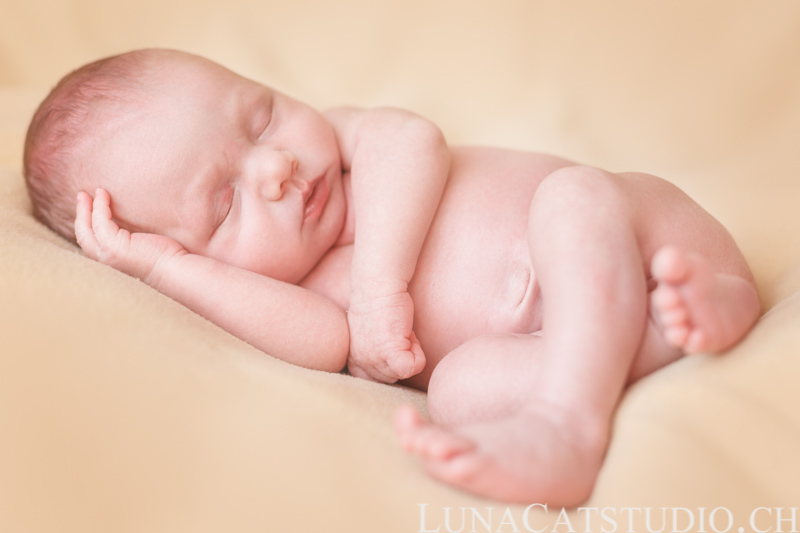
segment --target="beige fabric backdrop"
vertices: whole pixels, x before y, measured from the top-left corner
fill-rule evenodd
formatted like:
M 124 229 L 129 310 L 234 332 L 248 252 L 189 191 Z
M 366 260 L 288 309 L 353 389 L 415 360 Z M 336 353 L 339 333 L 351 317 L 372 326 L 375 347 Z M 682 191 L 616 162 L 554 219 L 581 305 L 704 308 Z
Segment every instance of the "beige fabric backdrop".
M 795 388 L 800 372 L 800 219 L 796 207 L 800 198 L 800 3 L 793 1 L 477 1 L 357 0 L 326 1 L 167 0 L 0 0 L 0 531 L 258 531 L 411 532 L 427 528 L 445 530 L 444 507 L 453 507 L 451 529 L 459 530 L 461 508 L 494 509 L 492 531 L 525 531 L 524 508 L 470 497 L 425 478 L 416 461 L 401 454 L 390 427 L 392 408 L 408 400 L 424 407 L 424 395 L 403 389 L 295 368 L 263 355 L 135 280 L 86 259 L 32 219 L 20 172 L 22 142 L 29 117 L 49 88 L 67 71 L 98 57 L 146 46 L 174 47 L 201 54 L 321 107 L 339 104 L 406 106 L 437 121 L 451 142 L 487 144 L 551 152 L 616 171 L 637 170 L 658 174 L 681 186 L 728 226 L 754 268 L 767 312 L 750 336 L 729 354 L 688 358 L 635 385 L 623 399 L 605 469 L 587 506 L 612 509 L 621 532 L 628 527 L 622 507 L 686 507 L 698 519 L 718 506 L 731 511 L 736 528 L 751 531 L 750 514 L 759 507 L 800 507 L 800 395 Z M 587 528 L 584 513 L 571 512 L 575 531 L 610 529 L 596 514 Z M 558 511 L 531 513 L 531 528 L 557 525 Z M 776 529 L 777 510 L 756 512 L 756 527 Z M 428 504 L 425 524 L 420 524 L 420 504 Z M 642 512 L 636 513 L 635 531 L 643 531 Z

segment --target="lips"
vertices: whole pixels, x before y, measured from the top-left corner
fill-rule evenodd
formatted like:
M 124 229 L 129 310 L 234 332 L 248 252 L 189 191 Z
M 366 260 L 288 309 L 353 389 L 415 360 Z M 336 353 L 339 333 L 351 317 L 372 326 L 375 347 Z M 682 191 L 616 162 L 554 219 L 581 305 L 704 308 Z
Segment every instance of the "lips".
M 305 191 L 304 198 L 305 209 L 303 223 L 312 222 L 318 219 L 324 207 L 328 197 L 329 189 L 327 181 L 322 176 L 311 182 L 309 190 Z

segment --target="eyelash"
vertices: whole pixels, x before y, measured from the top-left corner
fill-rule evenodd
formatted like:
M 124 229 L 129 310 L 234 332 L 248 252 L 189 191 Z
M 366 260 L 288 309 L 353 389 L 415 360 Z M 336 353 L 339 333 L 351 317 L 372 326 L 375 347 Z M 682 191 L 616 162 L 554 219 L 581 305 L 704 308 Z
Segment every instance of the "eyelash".
M 264 137 L 266 132 L 269 127 L 271 120 L 269 120 L 265 126 L 261 129 L 260 133 L 256 136 L 256 141 L 261 141 Z
M 256 138 L 257 140 L 261 140 L 267 130 L 272 122 L 273 116 L 273 111 L 270 105 L 270 109 L 268 110 L 266 123 L 263 128 L 261 128 L 260 132 L 257 136 Z
M 230 199 L 227 203 L 227 207 L 219 225 L 222 226 L 228 219 L 233 209 L 235 198 L 235 187 L 230 195 Z

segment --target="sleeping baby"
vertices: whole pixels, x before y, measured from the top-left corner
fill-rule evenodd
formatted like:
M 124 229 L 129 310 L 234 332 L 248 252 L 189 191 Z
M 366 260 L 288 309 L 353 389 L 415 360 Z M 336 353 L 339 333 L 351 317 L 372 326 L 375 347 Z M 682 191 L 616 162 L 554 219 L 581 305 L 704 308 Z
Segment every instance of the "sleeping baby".
M 61 234 L 77 242 L 87 256 L 137 278 L 268 354 L 304 367 L 336 372 L 346 367 L 353 376 L 388 383 L 397 382 L 428 391 L 430 423 L 409 406 L 397 411 L 394 423 L 403 449 L 419 455 L 426 470 L 438 479 L 477 494 L 508 501 L 570 506 L 588 499 L 604 459 L 616 406 L 626 385 L 692 352 L 723 352 L 743 337 L 760 314 L 759 299 L 748 266 L 727 230 L 681 191 L 659 178 L 639 173 L 612 173 L 547 155 L 486 148 L 448 146 L 437 126 L 404 110 L 337 108 L 324 113 L 200 57 L 174 51 L 142 50 L 100 60 L 66 76 L 38 108 L 25 139 L 25 174 L 36 217 Z

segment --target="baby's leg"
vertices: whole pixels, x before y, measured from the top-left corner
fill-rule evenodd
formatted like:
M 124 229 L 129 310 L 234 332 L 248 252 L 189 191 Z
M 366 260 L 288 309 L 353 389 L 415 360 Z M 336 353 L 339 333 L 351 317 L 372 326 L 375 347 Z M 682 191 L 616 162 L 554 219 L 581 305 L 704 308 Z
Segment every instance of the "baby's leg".
M 439 426 L 450 428 L 509 417 L 517 412 L 524 404 L 539 371 L 539 361 L 543 347 L 543 338 L 539 335 L 495 333 L 475 337 L 458 347 L 441 360 L 434 370 L 429 383 L 427 400 L 428 412 L 432 421 Z
M 543 181 L 533 200 L 529 220 L 529 237 L 532 263 L 541 288 L 544 311 L 542 339 L 506 338 L 511 343 L 539 352 L 520 373 L 531 378 L 518 406 L 508 404 L 509 415 L 505 418 L 460 426 L 451 431 L 427 425 L 408 409 L 398 414 L 397 426 L 406 449 L 422 453 L 429 471 L 436 477 L 482 495 L 517 501 L 534 501 L 565 505 L 578 504 L 590 495 L 607 446 L 612 416 L 643 336 L 647 319 L 647 288 L 636 228 L 635 209 L 616 176 L 595 169 L 576 167 L 558 170 Z
M 699 255 L 685 252 L 674 246 L 665 246 L 658 251 L 652 261 L 651 272 L 658 285 L 651 297 L 651 313 L 662 331 L 666 341 L 688 353 L 704 351 L 718 352 L 728 348 L 741 339 L 758 317 L 760 310 L 758 295 L 752 283 L 742 277 L 714 272 L 710 263 Z

